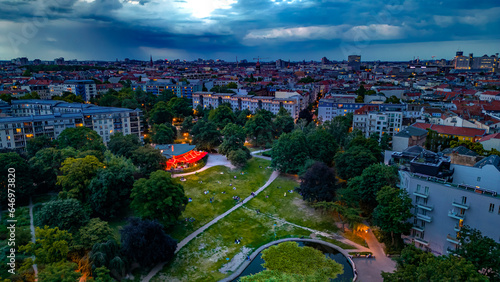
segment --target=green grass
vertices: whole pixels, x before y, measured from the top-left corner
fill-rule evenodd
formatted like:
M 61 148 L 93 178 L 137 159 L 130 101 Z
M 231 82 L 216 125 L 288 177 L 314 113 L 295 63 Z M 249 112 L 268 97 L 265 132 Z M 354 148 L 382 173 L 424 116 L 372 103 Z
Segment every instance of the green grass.
M 245 248 L 249 248 L 251 252 L 266 243 L 279 239 L 293 237 L 299 238 L 303 236 L 308 238 L 311 232 L 286 224 L 284 225 L 261 214 L 259 215 L 248 209 L 238 209 L 217 223 L 192 241 L 177 254 L 173 262 L 166 266 L 152 281 L 217 281 L 227 276 L 219 271 L 222 266 L 230 261 Z M 241 244 L 235 244 L 234 242 L 237 238 L 241 240 Z M 275 238 L 274 228 L 276 232 Z
M 350 245 L 337 240 L 323 237 L 319 236 L 318 236 L 320 240 L 328 242 L 334 244 L 343 249 L 354 249 L 356 248 Z
M 312 208 L 307 204 L 297 192 L 290 193 L 289 190 L 293 190 L 300 185 L 295 179 L 283 176 L 279 176 L 272 184 L 250 202 L 246 204 L 247 207 L 255 210 L 260 208 L 260 212 L 271 216 L 278 217 L 295 224 L 326 232 L 333 233 L 338 231 L 335 221 L 330 215 L 323 214 L 319 211 Z
M 180 183 L 184 186 L 186 197 L 192 198 L 192 202 L 188 203 L 185 210 L 180 217 L 180 221 L 178 225 L 174 226 L 169 232 L 175 239 L 181 240 L 197 229 L 234 206 L 236 202 L 231 197 L 238 196 L 243 199 L 249 196 L 253 190 L 255 191 L 266 183 L 272 173 L 272 169 L 267 169 L 270 163 L 269 161 L 257 158 L 252 158 L 244 168 L 235 170 L 222 166 L 213 167 L 194 175 L 185 176 L 186 181 Z M 184 218 L 194 218 L 195 222 L 187 222 Z M 211 204 L 210 201 L 211 197 L 215 198 Z M 204 195 L 204 191 L 210 192 Z M 236 186 L 236 190 L 232 189 Z
M 122 217 L 114 219 L 113 219 L 108 222 L 109 223 L 109 227 L 113 230 L 113 235 L 116 241 L 119 242 L 121 238 L 120 231 L 123 227 L 123 226 L 127 225 L 127 221 L 126 217 Z
M 363 238 L 359 236 L 355 233 L 348 231 L 347 231 L 342 234 L 345 238 L 350 240 L 356 243 L 365 247 L 369 247 L 368 246 L 366 242 Z

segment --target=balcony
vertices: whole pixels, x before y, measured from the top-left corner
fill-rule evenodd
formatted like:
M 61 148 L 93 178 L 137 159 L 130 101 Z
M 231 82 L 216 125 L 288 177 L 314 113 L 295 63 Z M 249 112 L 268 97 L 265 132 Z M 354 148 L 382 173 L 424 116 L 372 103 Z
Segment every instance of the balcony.
M 450 210 L 448 214 L 448 216 L 459 220 L 463 220 L 465 219 L 465 215 L 463 214 L 461 214 L 457 212 Z
M 450 236 L 452 235 L 447 235 L 447 239 L 446 240 L 451 243 L 458 245 L 460 245 L 460 243 L 458 239 L 454 237 Z
M 429 241 L 428 243 L 427 241 L 422 239 L 423 238 L 413 237 L 414 241 L 416 242 L 424 245 L 427 246 L 429 245 Z
M 425 194 L 421 192 L 413 192 L 413 195 L 423 198 L 428 198 L 428 194 Z
M 454 201 L 452 203 L 453 206 L 463 209 L 467 210 L 468 208 L 469 210 L 469 205 L 467 204 Z
M 461 228 L 461 225 L 460 227 L 457 223 L 454 227 L 454 231 L 459 232 Z
M 417 204 L 417 207 L 428 211 L 432 211 L 433 210 L 433 206 L 432 205 L 420 204 L 421 203 Z
M 413 226 L 412 229 L 420 232 L 424 232 L 424 227 L 418 226 Z
M 422 220 L 429 223 L 432 222 L 432 217 L 425 215 L 421 214 L 417 214 L 417 219 Z

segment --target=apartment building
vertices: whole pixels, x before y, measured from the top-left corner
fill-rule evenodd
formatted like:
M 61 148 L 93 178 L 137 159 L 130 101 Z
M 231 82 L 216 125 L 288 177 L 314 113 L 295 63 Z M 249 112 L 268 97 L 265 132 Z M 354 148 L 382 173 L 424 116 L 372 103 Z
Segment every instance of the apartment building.
M 235 95 L 237 94 L 206 92 L 198 92 L 193 94 L 193 109 L 200 105 L 204 108 L 210 108 L 208 107 L 216 108 L 223 103 L 229 103 L 234 111 L 247 109 L 254 113 L 260 109 L 264 109 L 276 114 L 279 112 L 280 107 L 284 108 L 297 120 L 299 113 L 303 108 L 304 104 L 302 101 L 303 97 L 299 95 L 291 96 L 287 98 L 279 98 L 271 96 Z
M 459 247 L 458 232 L 465 225 L 478 229 L 485 235 L 500 243 L 500 230 L 496 223 L 500 221 L 500 185 L 500 156 L 490 156 L 478 162 L 473 166 L 451 164 L 449 158 L 414 146 L 402 152 L 393 153 L 393 159 L 399 165 L 400 187 L 408 191 L 414 206 L 412 210 L 414 216 L 411 220 L 413 225 L 410 236 L 404 237 L 407 242 L 413 242 L 418 247 L 438 255 L 444 255 Z
M 124 108 L 101 107 L 88 104 L 67 103 L 58 101 L 26 100 L 12 101 L 13 105 L 11 110 L 13 116 L 9 117 L 0 118 L 0 148 L 19 149 L 23 150 L 28 139 L 42 135 L 46 135 L 53 139 L 57 138 L 64 129 L 69 128 L 84 126 L 94 130 L 103 138 L 104 144 L 110 140 L 110 136 L 116 132 L 122 132 L 124 135 L 135 134 L 141 139 L 141 127 L 140 118 L 143 113 L 139 110 L 132 110 Z
M 344 116 L 349 113 L 353 113 L 358 110 L 365 106 L 375 106 L 374 110 L 385 111 L 394 111 L 403 112 L 406 108 L 406 104 L 380 104 L 358 103 L 347 103 L 337 102 L 336 98 L 328 99 L 329 98 L 320 99 L 318 107 L 318 119 L 321 119 L 323 122 L 334 118 L 337 116 Z
M 357 129 L 361 131 L 367 139 L 369 137 L 373 134 L 376 134 L 381 137 L 385 133 L 393 136 L 398 133 L 401 129 L 403 112 L 393 111 L 382 112 L 378 111 L 372 111 L 364 114 L 354 114 L 353 119 L 353 130 Z
M 70 92 L 76 95 L 81 96 L 84 101 L 88 102 L 92 98 L 94 98 L 97 94 L 96 83 L 92 80 L 67 80 L 62 84 L 53 84 L 49 85 L 50 92 L 50 96 L 61 96 L 65 92 Z

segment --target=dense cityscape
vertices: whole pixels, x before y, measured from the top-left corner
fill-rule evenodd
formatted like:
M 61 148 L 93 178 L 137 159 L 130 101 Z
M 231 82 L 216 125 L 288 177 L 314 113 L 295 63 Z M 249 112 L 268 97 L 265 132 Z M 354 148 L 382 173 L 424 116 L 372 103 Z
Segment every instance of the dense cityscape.
M 181 282 L 474 281 L 500 281 L 500 19 L 499 1 L 357 0 L 186 0 L 164 1 L 136 0 L 46 0 L 20 1 L 0 0 L 0 268 L 0 282 L 105 282 L 122 281 Z

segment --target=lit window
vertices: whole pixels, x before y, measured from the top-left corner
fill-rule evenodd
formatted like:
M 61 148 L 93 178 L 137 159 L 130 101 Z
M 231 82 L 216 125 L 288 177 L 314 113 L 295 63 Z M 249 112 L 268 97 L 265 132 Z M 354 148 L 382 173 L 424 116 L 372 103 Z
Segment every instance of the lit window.
M 489 210 L 489 212 L 493 212 L 494 210 L 495 205 L 492 203 L 490 203 Z

